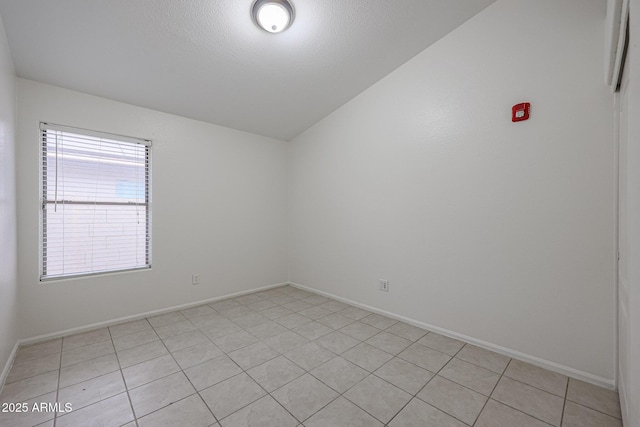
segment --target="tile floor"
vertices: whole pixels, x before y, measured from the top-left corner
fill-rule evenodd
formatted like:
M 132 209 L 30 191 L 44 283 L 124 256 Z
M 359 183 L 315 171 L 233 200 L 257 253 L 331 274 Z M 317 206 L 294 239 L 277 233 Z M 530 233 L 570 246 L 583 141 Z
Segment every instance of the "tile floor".
M 501 427 L 556 426 L 596 427 L 621 426 L 618 398 L 616 393 L 376 314 L 295 288 L 286 286 L 20 348 L 0 396 L 0 403 L 26 403 L 28 412 L 0 412 L 0 426 L 154 426 L 258 426 L 262 427 L 391 426 Z M 33 411 L 34 404 L 59 402 L 60 406 Z M 72 405 L 72 412 L 64 412 L 66 402 Z

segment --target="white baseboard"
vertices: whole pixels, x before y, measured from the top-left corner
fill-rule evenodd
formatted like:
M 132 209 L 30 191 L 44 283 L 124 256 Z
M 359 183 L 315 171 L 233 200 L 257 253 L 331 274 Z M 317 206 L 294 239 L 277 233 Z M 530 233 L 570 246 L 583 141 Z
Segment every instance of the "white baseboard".
M 544 359 L 501 346 L 469 336 L 455 332 L 383 310 L 326 292 L 293 282 L 287 283 L 294 287 L 327 297 L 385 316 L 453 338 L 468 343 L 532 364 L 570 377 L 613 390 L 615 389 L 615 381 Z
M 158 315 L 177 310 L 185 309 L 226 299 L 266 290 L 287 285 L 289 282 L 283 282 L 234 293 L 212 298 L 183 304 L 146 312 L 95 323 L 78 327 L 55 332 L 34 337 L 18 340 L 17 346 L 21 346 L 33 344 L 50 339 L 57 338 L 88 331 L 127 322 L 141 319 L 146 317 Z M 10 361 L 13 361 L 14 354 Z
M 0 376 L 0 391 L 3 389 L 6 379 L 13 365 L 17 351 L 19 347 L 19 340 L 14 346 L 4 367 Z

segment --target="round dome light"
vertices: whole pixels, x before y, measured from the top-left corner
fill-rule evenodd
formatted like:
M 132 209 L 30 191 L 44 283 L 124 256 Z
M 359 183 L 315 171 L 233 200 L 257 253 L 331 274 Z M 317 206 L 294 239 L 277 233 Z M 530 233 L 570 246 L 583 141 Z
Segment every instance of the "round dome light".
M 268 32 L 273 33 L 278 33 L 283 31 L 291 25 L 294 17 L 294 13 L 292 5 L 286 0 L 257 0 L 252 7 L 252 17 L 258 26 Z

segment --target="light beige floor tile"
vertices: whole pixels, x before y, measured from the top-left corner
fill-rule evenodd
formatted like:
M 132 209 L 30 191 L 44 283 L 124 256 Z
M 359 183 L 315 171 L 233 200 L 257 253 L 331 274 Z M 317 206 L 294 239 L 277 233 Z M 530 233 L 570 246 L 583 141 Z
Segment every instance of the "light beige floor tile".
M 496 387 L 491 397 L 496 400 L 528 414 L 532 416 L 555 426 L 559 426 L 561 420 L 564 400 L 557 396 L 508 378 L 503 376 Z
M 220 312 L 223 316 L 233 321 L 238 318 L 240 318 L 249 314 L 255 313 L 254 311 L 244 306 L 239 304 L 238 306 Z
M 318 306 L 319 307 L 328 310 L 332 312 L 337 312 L 343 310 L 343 309 L 348 307 L 348 304 L 338 301 L 334 300 L 330 300 Z
M 334 357 L 334 354 L 323 348 L 314 342 L 310 342 L 283 354 L 284 356 L 295 363 L 302 368 L 308 371 L 311 370 Z
M 209 338 L 213 340 L 229 334 L 237 332 L 243 330 L 239 326 L 226 319 L 222 322 L 216 322 L 215 324 L 205 327 L 200 327 L 201 332 L 202 332 Z
M 320 295 L 313 295 L 303 299 L 305 301 L 311 304 L 315 305 L 319 305 L 324 303 L 330 301 L 330 299 L 322 296 Z
M 271 394 L 281 404 L 300 421 L 303 421 L 336 398 L 339 395 L 334 391 L 309 374 L 305 374 L 297 379 L 285 385 Z
M 325 427 L 329 426 L 334 427 L 382 427 L 383 424 L 345 398 L 339 397 L 324 408 L 305 421 L 305 427 Z
M 312 321 L 312 320 L 308 318 L 297 313 L 293 313 L 281 317 L 275 318 L 275 322 L 287 328 L 292 329 L 299 327 L 303 325 Z M 266 315 L 265 312 L 262 313 Z
M 468 344 L 467 343 L 463 349 L 456 355 L 457 358 L 482 367 L 499 374 L 502 374 L 510 360 L 510 358 L 506 356 Z
M 246 329 L 247 328 L 267 322 L 268 318 L 264 316 L 259 313 L 248 310 L 251 312 L 241 316 L 232 319 L 232 321 L 242 328 Z
M 246 331 L 257 338 L 262 340 L 279 334 L 288 331 L 285 327 L 276 323 L 272 321 L 266 321 L 257 325 L 247 328 Z
M 111 336 L 109 332 L 108 328 L 102 328 L 100 329 L 94 330 L 64 337 L 63 340 L 63 351 L 67 351 L 72 350 L 76 348 L 104 341 L 111 340 Z
M 482 394 L 489 396 L 500 379 L 500 375 L 486 369 L 459 359 L 453 358 L 439 373 L 439 375 L 464 386 Z
M 241 373 L 231 378 L 230 378 L 200 392 L 201 396 L 216 418 L 220 420 L 266 395 L 265 391 L 245 373 Z
M 166 355 L 143 362 L 126 368 L 122 370 L 126 385 L 129 390 L 167 376 L 180 370 L 179 367 L 170 355 Z
M 266 310 L 260 311 L 260 314 L 272 320 L 273 320 L 289 315 L 294 314 L 294 311 L 291 310 L 281 306 L 277 306 Z
M 139 427 L 174 427 L 178 426 L 201 427 L 217 426 L 216 420 L 202 400 L 196 393 L 173 404 L 143 417 L 138 420 Z
M 207 315 L 216 314 L 216 311 L 207 305 L 198 305 L 200 306 L 193 307 L 186 309 L 180 311 L 186 318 L 191 319 L 198 317 Z
M 11 383 L 7 384 L 1 389 L 0 398 L 0 402 L 5 403 L 16 403 L 57 390 L 59 371 L 55 370 L 47 373 L 41 374 Z
M 339 331 L 355 338 L 359 340 L 364 341 L 370 338 L 380 332 L 380 330 L 372 326 L 356 321 L 344 327 L 339 329 Z
M 362 343 L 343 353 L 342 357 L 370 372 L 374 371 L 394 357 L 392 355 L 370 345 L 365 343 Z
M 308 343 L 308 340 L 292 331 L 287 331 L 282 333 L 264 340 L 265 343 L 275 350 L 282 354 L 288 352 L 305 344 Z
M 603 413 L 594 410 L 577 404 L 568 400 L 565 406 L 562 427 L 622 427 L 622 423 L 620 419 L 612 417 Z
M 488 398 L 485 396 L 439 376 L 435 376 L 418 394 L 417 397 L 424 401 L 441 410 L 470 425 L 474 423 L 484 406 Z
M 600 387 L 578 380 L 571 378 L 569 382 L 567 393 L 567 399 L 611 416 L 617 418 L 621 418 L 621 414 L 618 394 L 614 391 Z
M 415 364 L 423 368 L 432 372 L 437 372 L 448 363 L 451 357 L 445 354 L 421 345 L 420 344 L 414 343 L 402 352 L 398 354 L 398 357 Z
M 117 352 L 117 356 L 120 363 L 121 368 L 125 368 L 130 366 L 168 354 L 168 352 L 164 344 L 160 340 Z
M 343 393 L 369 375 L 367 371 L 352 363 L 338 356 L 316 368 L 309 373 L 339 393 Z
M 307 308 L 313 307 L 314 305 L 301 300 L 296 300 L 298 301 L 291 302 L 286 304 L 281 307 L 283 307 L 294 312 L 298 312 Z
M 152 327 L 156 327 L 187 320 L 179 311 L 175 311 L 167 313 L 147 318 Z
M 120 336 L 113 339 L 114 346 L 117 351 L 120 351 L 132 348 L 159 340 L 159 338 L 153 329 L 143 331 L 125 335 Z
M 258 342 L 258 339 L 244 330 L 240 330 L 240 331 L 214 339 L 213 341 L 220 349 L 226 353 L 228 353 Z
M 104 356 L 64 368 L 62 368 L 60 372 L 59 387 L 62 388 L 75 384 L 116 371 L 119 369 L 118 361 L 114 353 L 109 355 Z
M 73 349 L 68 351 L 63 351 L 62 356 L 61 366 L 65 367 L 107 355 L 115 353 L 115 349 L 111 340 L 108 340 Z
M 271 308 L 278 307 L 278 305 L 270 301 L 262 299 L 261 301 L 257 301 L 253 303 L 247 305 L 248 308 L 255 311 L 260 312 Z
M 443 412 L 418 399 L 414 398 L 391 420 L 388 427 L 420 427 L 424 426 L 445 427 L 467 427 L 465 424 Z M 516 425 L 512 425 L 511 427 L 516 427 Z
M 126 391 L 122 375 L 120 371 L 117 371 L 80 383 L 60 389 L 57 400 L 63 404 L 67 403 L 71 403 L 74 410 L 82 408 Z
M 432 332 L 430 332 L 417 341 L 420 344 L 451 356 L 454 356 L 466 343 Z
M 360 341 L 352 337 L 342 333 L 338 331 L 335 331 L 323 336 L 315 341 L 316 343 L 329 350 L 337 354 L 340 354 L 354 347 L 360 343 Z
M 270 396 L 266 396 L 234 413 L 221 421 L 222 427 L 294 427 L 298 425 L 298 421 Z
M 49 340 L 34 344 L 20 347 L 16 353 L 14 364 L 18 364 L 31 359 L 39 358 L 56 354 L 61 353 L 62 349 L 62 337 L 57 339 Z
M 432 378 L 434 374 L 428 371 L 402 359 L 395 357 L 376 370 L 374 374 L 392 384 L 411 394 L 415 394 Z
M 259 342 L 232 352 L 227 355 L 243 369 L 246 370 L 263 363 L 278 356 L 279 353 L 262 342 Z
M 354 320 L 359 320 L 373 313 L 353 306 L 349 306 L 344 309 L 337 312 L 344 316 L 350 318 Z
M 193 325 L 200 329 L 201 329 L 217 325 L 226 322 L 232 325 L 231 321 L 230 321 L 215 311 L 214 313 L 206 315 L 196 317 L 189 320 Z
M 306 338 L 311 341 L 319 338 L 329 333 L 333 332 L 333 329 L 316 321 L 312 321 L 301 326 L 294 328 L 293 331 Z
M 490 398 L 478 419 L 474 427 L 549 427 L 549 424 L 545 423 L 522 412 L 491 399 Z
M 414 342 L 422 337 L 430 331 L 402 322 L 398 322 L 385 330 L 387 332 L 392 333 L 396 335 Z
M 109 328 L 112 338 L 115 338 L 124 335 L 141 332 L 147 330 L 153 329 L 149 323 L 146 319 L 142 319 L 133 321 L 111 326 Z
M 195 389 L 186 377 L 182 372 L 178 372 L 171 375 L 146 384 L 130 391 L 129 393 L 135 414 L 139 418 L 180 400 L 195 393 Z
M 503 375 L 559 396 L 564 398 L 566 393 L 568 378 L 564 375 L 559 374 L 515 359 L 512 359 Z
M 60 363 L 61 353 L 51 355 L 38 358 L 32 358 L 19 363 L 14 363 L 6 379 L 6 384 L 10 383 L 31 377 L 44 373 L 60 369 Z
M 56 423 L 56 427 L 88 427 L 92 426 L 109 427 L 119 427 L 134 419 L 129 400 L 126 393 L 123 393 L 78 410 L 69 413 L 57 418 Z
M 364 341 L 367 343 L 386 352 L 391 354 L 396 355 L 413 343 L 409 340 L 399 337 L 396 335 L 383 331 Z
M 411 395 L 373 375 L 371 375 L 347 391 L 343 396 L 351 401 L 385 424 L 389 422 L 411 399 Z
M 337 313 L 333 313 L 329 315 L 321 318 L 316 321 L 323 324 L 333 329 L 339 329 L 348 325 L 354 322 L 354 320 L 341 315 Z
M 192 322 L 188 321 L 184 321 L 180 322 L 177 322 L 161 326 L 154 328 L 158 336 L 163 340 L 172 336 L 177 335 L 196 330 L 195 326 Z
M 307 308 L 300 311 L 298 313 L 313 320 L 317 320 L 326 316 L 333 313 L 332 311 L 322 308 L 318 306 L 314 306 Z
M 44 395 L 29 399 L 24 400 L 20 402 L 26 404 L 27 412 L 0 412 L 0 427 L 9 427 L 32 426 L 41 424 L 53 419 L 55 415 L 53 412 L 40 412 L 32 410 L 34 404 L 39 404 L 45 402 L 52 403 L 56 403 L 56 392 L 52 392 Z
M 178 335 L 172 336 L 163 340 L 164 343 L 169 350 L 172 353 L 192 346 L 205 343 L 210 341 L 206 336 L 199 331 L 193 331 Z
M 242 370 L 228 357 L 224 355 L 187 369 L 184 371 L 185 373 L 198 391 L 202 390 L 218 383 L 242 372 Z
M 255 367 L 246 372 L 268 392 L 270 392 L 282 386 L 304 374 L 305 371 L 289 360 L 282 356 L 279 356 L 273 359 Z
M 371 314 L 367 316 L 360 319 L 360 322 L 367 324 L 381 330 L 385 330 L 393 325 L 399 321 L 392 319 L 388 317 L 377 314 Z
M 213 359 L 222 355 L 223 353 L 220 349 L 211 342 L 207 342 L 175 352 L 173 355 L 175 359 L 182 369 L 186 369 Z

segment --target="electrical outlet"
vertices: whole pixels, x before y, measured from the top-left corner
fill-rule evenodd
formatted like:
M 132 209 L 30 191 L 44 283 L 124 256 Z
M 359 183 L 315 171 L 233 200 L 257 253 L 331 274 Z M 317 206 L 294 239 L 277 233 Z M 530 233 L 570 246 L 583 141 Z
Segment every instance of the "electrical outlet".
M 379 289 L 380 291 L 389 292 L 389 281 L 387 280 L 381 280 L 383 279 L 379 280 Z
M 192 285 L 199 285 L 200 283 L 200 275 L 198 274 L 193 274 L 192 277 Z

